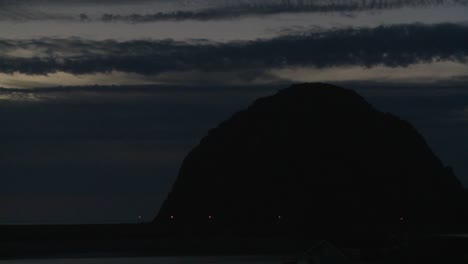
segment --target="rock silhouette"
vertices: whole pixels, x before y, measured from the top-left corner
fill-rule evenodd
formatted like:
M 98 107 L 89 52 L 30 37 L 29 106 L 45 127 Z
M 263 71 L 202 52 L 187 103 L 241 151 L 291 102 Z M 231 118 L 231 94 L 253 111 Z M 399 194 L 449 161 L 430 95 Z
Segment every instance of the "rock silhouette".
M 466 218 L 464 207 L 468 207 L 466 192 L 449 167 L 445 167 L 429 148 L 424 139 L 409 123 L 391 114 L 378 111 L 353 91 L 327 84 L 296 84 L 268 97 L 257 99 L 248 109 L 239 112 L 210 131 L 184 160 L 177 179 L 155 222 L 170 225 L 176 230 L 182 232 L 206 232 L 207 228 L 221 232 L 253 232 L 321 233 L 354 231 L 359 232 L 392 232 L 425 231 L 434 232 L 462 226 Z

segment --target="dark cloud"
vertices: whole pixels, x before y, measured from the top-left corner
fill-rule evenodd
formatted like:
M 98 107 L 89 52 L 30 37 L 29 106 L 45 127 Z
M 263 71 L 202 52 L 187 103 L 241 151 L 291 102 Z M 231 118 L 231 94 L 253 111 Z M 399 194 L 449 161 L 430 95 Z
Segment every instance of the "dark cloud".
M 163 13 L 161 12 L 153 14 L 133 14 L 129 15 L 111 14 L 105 14 L 99 19 L 106 22 L 117 21 L 124 21 L 134 23 L 159 21 L 170 20 L 207 20 L 230 19 L 246 16 L 258 16 L 271 15 L 283 13 L 322 12 L 346 12 L 372 10 L 376 10 L 393 9 L 407 7 L 435 6 L 455 4 L 467 5 L 468 1 L 464 0 L 382 0 L 352 1 L 345 1 L 334 0 L 324 1 L 302 0 L 285 0 L 281 1 L 276 1 L 266 2 L 256 1 L 244 2 L 239 5 L 230 5 L 213 8 L 204 9 L 197 11 L 179 11 Z
M 173 20 L 177 21 L 184 20 L 209 20 L 230 19 L 248 16 L 261 16 L 285 13 L 316 12 L 345 12 L 392 9 L 408 7 L 413 7 L 459 5 L 468 5 L 468 0 L 350 0 L 346 1 L 334 0 L 326 0 L 322 1 L 312 0 L 241 0 L 237 1 L 225 0 L 211 1 L 207 0 L 203 1 L 172 1 L 171 10 L 162 12 L 150 13 L 112 13 L 112 8 L 109 8 L 109 12 L 97 17 L 85 14 L 75 14 L 75 16 L 54 14 L 36 13 L 27 11 L 29 7 L 37 5 L 37 1 L 25 0 L 18 1 L 4 0 L 0 2 L 0 7 L 10 9 L 6 12 L 0 12 L 0 17 L 11 19 L 32 20 L 46 20 L 63 19 L 76 20 L 89 21 L 88 19 L 108 22 L 113 21 L 122 21 L 134 23 L 161 21 Z M 113 1 L 109 0 L 92 1 L 90 0 L 69 0 L 65 2 L 71 6 L 90 5 L 108 5 L 109 7 L 124 4 L 145 4 L 157 6 L 162 3 L 168 4 L 171 1 L 160 1 L 140 0 L 136 1 L 120 0 Z M 39 5 L 46 5 L 63 4 L 64 1 L 52 0 L 40 1 Z M 13 8 L 26 7 L 26 10 L 18 11 Z
M 135 2 L 142 3 L 149 2 L 153 2 L 156 0 L 130 0 L 132 1 L 126 0 L 39 0 L 41 1 L 33 0 L 0 0 L 0 5 L 10 6 L 21 5 L 44 5 L 56 3 L 64 4 L 62 3 L 71 4 L 81 4 L 85 3 L 104 4 L 111 4 L 130 3 Z
M 381 26 L 373 29 L 349 29 L 280 37 L 266 40 L 224 43 L 197 42 L 153 41 L 144 40 L 124 42 L 112 41 L 94 41 L 79 39 L 42 39 L 25 41 L 19 40 L 15 41 L 7 40 L 0 41 L 0 47 L 5 50 L 22 48 L 35 50 L 43 55 L 29 58 L 22 58 L 3 55 L 0 61 L 0 72 L 7 73 L 45 74 L 60 71 L 77 74 L 118 71 L 149 75 L 171 71 L 250 71 L 293 66 L 306 66 L 325 67 L 345 65 L 372 66 L 380 64 L 393 67 L 442 60 L 465 62 L 468 55 L 468 26 L 449 24 L 428 25 L 413 24 L 409 25 Z

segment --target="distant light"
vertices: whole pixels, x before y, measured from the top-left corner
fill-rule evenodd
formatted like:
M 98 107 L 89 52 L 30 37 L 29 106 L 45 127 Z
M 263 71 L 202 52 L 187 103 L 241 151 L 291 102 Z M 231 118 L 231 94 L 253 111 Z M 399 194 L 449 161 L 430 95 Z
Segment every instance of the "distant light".
M 207 217 L 210 219 L 212 219 L 212 216 L 210 215 Z
M 280 215 L 279 214 L 278 219 L 281 219 L 283 217 Z
M 174 216 L 172 215 L 169 217 L 172 219 L 174 219 Z
M 402 217 L 400 217 L 400 221 L 403 221 L 404 218 Z
M 139 214 L 138 219 L 141 220 L 141 216 Z

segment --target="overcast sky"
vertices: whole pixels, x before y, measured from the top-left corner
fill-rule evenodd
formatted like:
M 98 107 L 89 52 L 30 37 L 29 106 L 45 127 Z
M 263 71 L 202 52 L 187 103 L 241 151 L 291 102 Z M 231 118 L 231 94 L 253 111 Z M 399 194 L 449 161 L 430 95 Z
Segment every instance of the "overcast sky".
M 398 115 L 414 124 L 445 164 L 452 167 L 462 183 L 468 187 L 468 136 L 468 32 L 468 1 L 464 0 L 201 0 L 60 0 L 0 0 L 0 145 L 0 223 L 105 223 L 136 222 L 140 214 L 145 222 L 153 218 L 177 174 L 178 167 L 187 153 L 209 129 L 247 105 L 257 97 L 267 95 L 294 82 L 329 82 L 356 89 L 378 108 Z

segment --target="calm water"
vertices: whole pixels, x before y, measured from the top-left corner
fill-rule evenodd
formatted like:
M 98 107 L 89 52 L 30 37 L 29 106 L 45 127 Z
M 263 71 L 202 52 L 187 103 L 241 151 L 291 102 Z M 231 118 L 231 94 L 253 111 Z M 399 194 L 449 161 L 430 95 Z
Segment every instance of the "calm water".
M 8 260 L 0 261 L 0 264 L 203 264 L 207 263 L 236 264 L 240 263 L 264 264 L 269 264 L 276 263 L 281 264 L 285 258 L 280 257 L 266 256 L 216 256 L 210 257 L 203 256 L 205 257 L 147 257 L 125 258 L 90 258 L 66 259 L 68 258 L 60 259 L 39 259 L 17 260 Z

